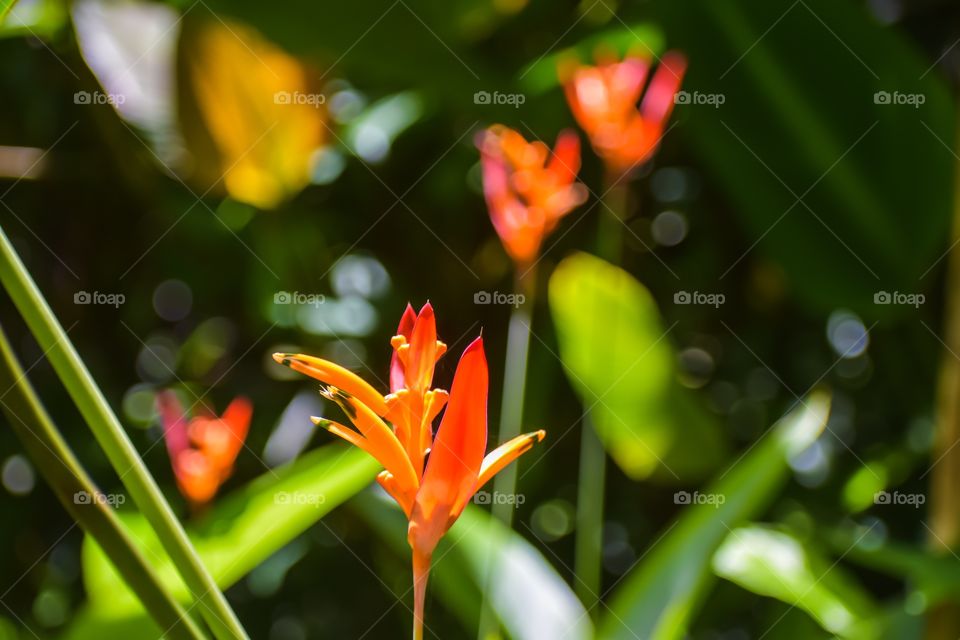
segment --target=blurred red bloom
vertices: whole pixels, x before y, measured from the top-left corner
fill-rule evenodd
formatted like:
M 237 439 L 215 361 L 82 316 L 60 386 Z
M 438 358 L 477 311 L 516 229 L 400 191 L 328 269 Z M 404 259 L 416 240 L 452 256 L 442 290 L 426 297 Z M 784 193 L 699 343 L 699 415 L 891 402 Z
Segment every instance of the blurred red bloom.
M 528 142 L 518 132 L 501 125 L 495 125 L 482 133 L 478 141 L 481 157 L 484 192 L 492 222 L 507 252 L 518 265 L 523 266 L 532 263 L 539 252 L 544 237 L 553 230 L 559 219 L 586 200 L 586 188 L 576 180 L 580 165 L 580 145 L 578 136 L 572 131 L 560 132 L 553 153 L 540 141 Z
M 194 507 L 205 505 L 215 496 L 219 488 L 232 474 L 233 466 L 247 435 L 252 414 L 252 405 L 246 398 L 238 397 L 231 402 L 222 417 L 210 416 L 196 416 L 189 420 L 173 391 L 164 391 L 157 395 L 157 402 L 164 430 L 164 435 L 178 488 Z
M 486 455 L 488 370 L 481 337 L 476 338 L 463 353 L 456 370 L 450 393 L 432 387 L 435 363 L 447 349 L 438 339 L 433 308 L 428 302 L 418 314 L 408 305 L 391 343 L 394 349 L 390 375 L 391 394 L 383 396 L 357 375 L 332 362 L 301 354 L 273 354 L 276 361 L 324 382 L 323 395 L 341 406 L 357 430 L 329 420 L 314 417 L 314 422 L 372 455 L 384 468 L 376 480 L 396 500 L 408 518 L 408 541 L 412 549 L 415 593 L 414 638 L 422 638 L 423 607 L 432 554 L 443 535 L 454 524 L 476 491 L 546 434 L 542 430 L 518 436 Z M 434 437 L 432 423 L 446 404 L 446 409 Z
M 604 161 L 611 173 L 619 175 L 648 160 L 654 153 L 663 135 L 687 66 L 686 58 L 680 52 L 668 52 L 663 57 L 648 86 L 644 91 L 651 63 L 645 58 L 629 55 L 622 61 L 599 59 L 596 66 L 562 64 L 560 71 L 568 102 L 575 118 L 588 136 L 595 151 Z

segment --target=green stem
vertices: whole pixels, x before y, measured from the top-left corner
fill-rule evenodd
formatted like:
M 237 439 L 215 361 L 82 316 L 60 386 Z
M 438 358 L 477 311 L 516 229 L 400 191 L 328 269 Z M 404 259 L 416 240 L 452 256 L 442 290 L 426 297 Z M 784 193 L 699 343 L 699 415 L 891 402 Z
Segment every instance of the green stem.
M 599 602 L 601 582 L 605 478 L 606 474 L 606 452 L 597 434 L 589 412 L 583 416 L 579 465 L 574 566 L 576 575 L 575 592 L 588 611 L 595 612 L 595 607 Z
M 582 427 L 578 484 L 574 567 L 576 578 L 575 591 L 589 611 L 596 613 L 595 605 L 599 602 L 602 580 L 602 557 L 604 502 L 607 457 L 602 443 L 597 435 L 595 425 L 588 411 L 584 416 Z M 620 263 L 622 254 L 622 232 L 626 215 L 628 199 L 628 183 L 609 175 L 603 199 L 603 206 L 598 223 L 597 250 L 600 257 L 614 264 Z M 598 316 L 598 331 L 602 321 Z M 604 310 L 593 310 L 602 314 Z
M 0 280 L 52 365 L 137 506 L 157 533 L 160 540 L 191 593 L 208 625 L 219 640 L 247 639 L 247 635 L 214 579 L 204 566 L 181 525 L 89 372 L 6 236 L 0 228 Z
M 518 277 L 515 289 L 517 293 L 524 296 L 524 302 L 515 307 L 511 313 L 508 330 L 498 438 L 495 444 L 497 446 L 519 435 L 522 431 L 525 388 L 527 375 L 533 300 L 535 292 L 535 272 L 531 268 Z M 516 491 L 517 475 L 517 465 L 510 465 L 497 474 L 494 480 L 494 493 L 502 495 L 511 495 Z M 508 527 L 512 525 L 515 506 L 508 501 L 500 503 L 494 502 L 491 513 Z
M 956 292 L 960 286 L 960 250 L 955 246 L 960 239 L 960 163 L 955 170 L 958 174 L 955 183 L 953 231 L 947 265 L 943 338 L 945 348 L 942 352 L 938 379 L 936 403 L 936 435 L 931 457 L 933 461 L 930 481 L 929 538 L 928 545 L 934 553 L 949 557 L 960 544 L 960 509 L 957 504 L 960 497 L 960 447 L 956 446 L 960 438 L 960 361 L 956 356 L 960 347 L 960 295 Z M 931 609 L 926 625 L 925 636 L 928 640 L 942 640 L 960 637 L 960 608 L 954 601 L 946 601 Z
M 77 496 L 102 496 L 82 467 L 44 409 L 15 355 L 4 332 L 0 327 L 0 385 L 8 399 L 0 402 L 11 426 L 42 475 L 72 518 L 94 539 L 135 594 L 166 637 L 185 640 L 203 640 L 206 636 L 164 586 L 151 565 L 146 560 L 110 506 L 101 500 L 77 500 Z
M 518 265 L 515 292 L 524 296 L 523 303 L 515 307 L 511 313 L 508 330 L 500 418 L 496 447 L 520 434 L 522 429 L 525 388 L 527 375 L 532 311 L 536 289 L 536 269 L 532 266 Z M 487 570 L 488 579 L 483 592 L 478 634 L 480 640 L 499 637 L 499 626 L 487 596 L 491 571 Z M 493 495 L 512 495 L 516 492 L 517 470 L 516 464 L 511 464 L 494 477 Z M 511 528 L 515 510 L 514 501 L 494 502 L 491 515 Z M 488 569 L 493 559 L 487 558 Z

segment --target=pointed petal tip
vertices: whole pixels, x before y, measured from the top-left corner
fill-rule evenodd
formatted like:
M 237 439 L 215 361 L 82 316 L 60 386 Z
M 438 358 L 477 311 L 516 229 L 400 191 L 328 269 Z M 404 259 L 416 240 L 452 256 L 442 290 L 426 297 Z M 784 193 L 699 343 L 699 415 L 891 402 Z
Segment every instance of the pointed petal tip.
M 277 352 L 272 354 L 272 358 L 279 364 L 281 364 L 289 366 L 289 359 L 293 354 Z

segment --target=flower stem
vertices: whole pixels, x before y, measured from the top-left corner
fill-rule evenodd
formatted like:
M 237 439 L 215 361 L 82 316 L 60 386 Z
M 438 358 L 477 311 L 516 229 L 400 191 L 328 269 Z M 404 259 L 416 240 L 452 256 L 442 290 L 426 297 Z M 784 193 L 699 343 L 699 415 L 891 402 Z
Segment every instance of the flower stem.
M 606 451 L 596 432 L 595 424 L 588 411 L 583 417 L 579 466 L 574 567 L 576 577 L 575 590 L 588 611 L 596 612 L 595 605 L 599 602 L 602 578 L 602 556 L 604 501 L 606 470 Z M 603 199 L 603 205 L 598 224 L 597 251 L 600 257 L 614 264 L 620 263 L 622 254 L 622 231 L 627 210 L 628 187 L 625 181 L 613 176 L 608 176 Z
M 41 294 L 4 232 L 0 228 L 0 280 L 58 375 L 137 506 L 157 533 L 160 540 L 191 593 L 208 625 L 219 640 L 247 639 L 247 635 L 213 578 L 204 566 L 168 503 L 57 319 Z
M 426 592 L 431 563 L 431 556 L 414 551 L 413 554 L 414 608 L 413 633 L 413 640 L 423 640 L 424 615 Z
M 204 633 L 164 586 L 154 569 L 145 559 L 110 506 L 99 499 L 77 500 L 80 495 L 94 497 L 101 495 L 47 414 L 15 355 L 4 332 L 0 327 L 0 388 L 6 389 L 4 400 L 0 403 L 11 427 L 24 446 L 39 471 L 69 514 L 98 544 L 124 580 L 140 600 L 146 610 L 167 637 L 185 640 L 204 640 Z
M 955 182 L 953 230 L 948 258 L 945 288 L 944 345 L 938 377 L 936 404 L 936 432 L 933 450 L 931 454 L 932 464 L 930 489 L 929 546 L 934 554 L 952 555 L 960 542 L 960 451 L 956 445 L 960 439 L 960 361 L 956 356 L 960 347 L 960 296 L 957 291 L 960 286 L 960 250 L 956 245 L 960 238 L 960 165 L 957 166 L 958 174 Z M 960 609 L 955 601 L 945 601 L 931 609 L 925 631 L 926 640 L 944 640 L 960 637 Z
M 524 296 L 523 303 L 517 305 L 511 312 L 508 330 L 500 417 L 496 447 L 521 433 L 531 331 L 532 311 L 536 289 L 536 271 L 534 266 L 518 265 L 516 271 L 515 293 Z M 488 595 L 491 558 L 487 557 L 488 568 L 486 583 L 483 590 L 478 635 L 480 640 L 498 636 L 499 626 L 490 604 Z M 495 476 L 493 495 L 512 495 L 516 492 L 517 474 L 516 465 L 510 465 Z M 493 516 L 511 528 L 515 507 L 513 501 L 494 502 L 491 511 Z
M 509 321 L 498 438 L 495 447 L 521 434 L 522 429 L 525 388 L 527 375 L 533 300 L 535 292 L 535 270 L 531 267 L 518 273 L 515 291 L 524 297 L 524 302 L 513 309 Z M 494 482 L 494 493 L 502 495 L 511 495 L 516 491 L 517 473 L 516 465 L 509 465 L 496 476 Z M 491 513 L 508 527 L 512 524 L 515 507 L 510 501 L 498 503 L 494 500 Z

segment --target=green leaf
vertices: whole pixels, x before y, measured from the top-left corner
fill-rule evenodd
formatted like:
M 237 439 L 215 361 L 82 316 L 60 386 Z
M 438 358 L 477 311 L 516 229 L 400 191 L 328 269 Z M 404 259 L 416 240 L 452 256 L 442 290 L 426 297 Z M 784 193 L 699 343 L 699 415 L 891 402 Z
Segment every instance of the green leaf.
M 696 401 L 695 396 L 677 382 L 676 355 L 653 298 L 646 288 L 626 272 L 595 257 L 580 253 L 561 261 L 550 279 L 549 300 L 557 330 L 561 357 L 571 383 L 591 415 L 601 440 L 617 464 L 634 479 L 644 479 L 659 470 L 661 477 L 674 480 L 699 476 L 716 467 L 725 451 L 718 427 Z M 686 446 L 690 441 L 699 443 L 693 448 Z
M 953 178 L 954 103 L 932 60 L 922 57 L 896 29 L 878 24 L 864 3 L 829 0 L 808 0 L 789 5 L 752 0 L 706 3 L 693 0 L 656 0 L 670 46 L 686 51 L 691 62 L 684 86 L 692 101 L 677 108 L 678 131 L 701 157 L 714 182 L 728 192 L 733 215 L 738 215 L 749 234 L 746 265 L 758 251 L 781 265 L 796 296 L 818 309 L 851 308 L 869 318 L 911 309 L 906 305 L 874 304 L 874 294 L 881 291 L 911 293 L 934 279 L 920 281 L 944 250 L 949 225 Z M 922 96 L 922 105 L 875 103 L 875 93 Z M 726 100 L 717 107 L 693 102 L 694 94 L 722 94 Z
M 886 539 L 885 534 L 858 526 L 826 531 L 825 539 L 832 549 L 851 561 L 879 572 L 907 580 L 914 595 L 928 608 L 941 602 L 960 600 L 960 560 L 953 554 L 937 555 L 916 547 Z M 911 509 L 907 506 L 898 508 Z
M 492 609 L 511 638 L 519 640 L 536 640 L 540 638 L 562 638 L 572 640 L 585 640 L 594 636 L 589 615 L 566 583 L 535 547 L 480 508 L 470 505 L 444 538 L 435 553 L 427 598 L 439 598 L 461 618 L 470 633 L 474 633 L 479 615 L 482 589 L 486 589 Z M 364 494 L 351 503 L 378 531 L 397 553 L 408 559 L 410 552 L 406 542 L 407 522 L 392 502 Z
M 716 574 L 756 594 L 775 598 L 807 612 L 826 630 L 843 638 L 870 638 L 879 636 L 879 625 L 875 619 L 881 614 L 879 608 L 858 584 L 830 559 L 789 533 L 758 525 L 751 525 L 732 530 L 714 556 L 712 563 Z
M 641 637 L 650 640 L 666 640 L 684 637 L 691 619 L 713 581 L 710 560 L 731 529 L 759 516 L 778 493 L 788 475 L 787 459 L 813 443 L 825 427 L 829 411 L 829 399 L 824 392 L 816 392 L 774 426 L 769 433 L 749 449 L 700 496 L 704 498 L 686 509 L 647 553 L 642 564 L 627 576 L 610 603 L 610 613 L 604 617 L 600 637 L 611 640 Z
M 268 473 L 241 489 L 219 500 L 204 518 L 188 528 L 188 533 L 202 560 L 221 588 L 229 587 L 340 504 L 370 483 L 380 467 L 367 454 L 355 449 L 346 449 L 341 445 L 329 445 L 311 452 L 291 464 Z M 106 560 L 101 549 L 87 537 L 82 554 L 83 574 L 91 608 L 103 617 L 126 617 L 136 615 L 141 608 Z M 163 580 L 171 586 L 179 597 L 186 599 L 187 593 L 152 530 L 139 514 L 125 513 L 123 519 L 156 565 Z

